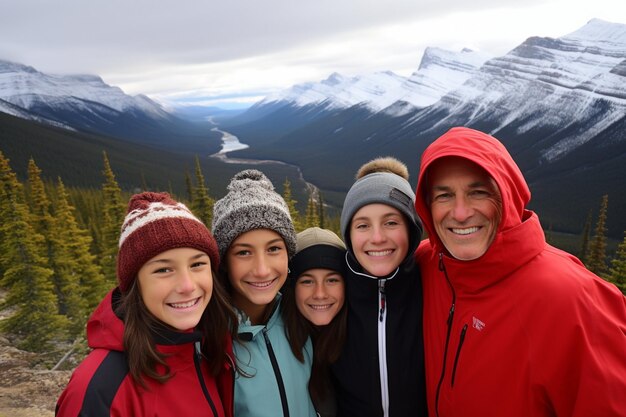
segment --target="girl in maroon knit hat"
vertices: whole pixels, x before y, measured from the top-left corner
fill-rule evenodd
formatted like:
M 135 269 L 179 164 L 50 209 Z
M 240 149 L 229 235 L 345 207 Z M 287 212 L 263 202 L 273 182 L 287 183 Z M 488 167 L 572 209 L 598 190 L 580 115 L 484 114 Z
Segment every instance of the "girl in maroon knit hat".
M 88 415 L 92 417 L 117 415 L 174 417 L 194 415 L 232 417 L 234 364 L 230 334 L 236 334 L 237 320 L 215 275 L 219 265 L 219 256 L 216 242 L 206 226 L 182 204 L 175 201 L 166 193 L 146 193 L 136 194 L 130 199 L 127 216 L 122 226 L 117 261 L 117 274 L 119 286 L 109 293 L 94 312 L 87 323 L 87 339 L 92 351 L 75 371 L 57 403 L 56 416 L 65 417 Z

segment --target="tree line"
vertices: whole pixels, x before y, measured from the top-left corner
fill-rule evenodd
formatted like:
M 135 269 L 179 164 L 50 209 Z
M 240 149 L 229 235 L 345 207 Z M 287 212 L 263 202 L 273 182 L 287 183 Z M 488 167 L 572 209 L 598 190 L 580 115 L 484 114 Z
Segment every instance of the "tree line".
M 29 351 L 50 353 L 51 358 L 57 357 L 70 346 L 74 346 L 84 338 L 84 330 L 87 319 L 106 293 L 116 285 L 116 259 L 120 229 L 125 216 L 130 192 L 120 190 L 106 153 L 103 153 L 102 189 L 67 188 L 60 177 L 55 181 L 44 181 L 39 168 L 33 158 L 29 160 L 26 180 L 22 184 L 12 169 L 8 160 L 0 150 L 0 292 L 0 331 L 17 347 Z M 301 215 L 296 208 L 297 202 L 292 196 L 290 181 L 286 179 L 283 185 L 283 195 L 289 207 L 297 232 L 313 225 L 339 231 L 339 218 L 327 216 L 321 193 L 314 189 L 310 194 L 305 214 Z M 196 156 L 194 181 L 189 173 L 186 174 L 186 196 L 178 196 L 171 190 L 166 190 L 178 200 L 184 202 L 210 229 L 214 200 L 206 186 L 199 160 Z M 147 189 L 143 180 L 142 191 Z
M 120 229 L 131 192 L 120 190 L 106 153 L 103 152 L 102 185 L 100 189 L 90 189 L 66 187 L 60 177 L 55 181 L 44 181 L 36 162 L 31 158 L 28 165 L 27 177 L 22 184 L 0 150 L 0 312 L 0 330 L 15 346 L 28 351 L 49 353 L 51 363 L 84 342 L 84 330 L 87 319 L 106 293 L 116 285 L 116 259 Z M 616 285 L 626 294 L 626 236 L 612 259 L 606 259 L 606 220 L 608 204 L 608 194 L 602 199 L 596 224 L 592 234 L 592 213 L 589 213 L 581 238 L 581 250 L 578 256 L 590 270 Z M 333 230 L 339 235 L 339 217 L 327 215 L 322 193 L 311 188 L 304 213 L 300 213 L 292 194 L 290 180 L 284 179 L 282 194 L 288 206 L 297 232 L 315 226 Z M 172 190 L 166 190 L 178 200 L 184 202 L 210 229 L 215 199 L 209 194 L 199 160 L 196 156 L 194 176 L 187 172 L 185 178 L 185 196 L 176 195 Z M 148 189 L 143 180 L 143 191 Z

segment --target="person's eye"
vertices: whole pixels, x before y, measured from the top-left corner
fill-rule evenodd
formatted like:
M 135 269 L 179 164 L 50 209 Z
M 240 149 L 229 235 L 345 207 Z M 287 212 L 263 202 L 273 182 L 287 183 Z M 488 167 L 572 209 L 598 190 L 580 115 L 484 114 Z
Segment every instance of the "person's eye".
M 268 252 L 271 253 L 277 253 L 285 249 L 281 246 L 279 245 L 275 245 L 277 246 L 272 246 L 268 248 Z
M 336 276 L 331 276 L 333 277 L 328 277 L 326 282 L 330 284 L 338 284 L 342 283 L 342 279 L 340 277 Z
M 451 193 L 443 192 L 441 193 L 436 193 L 433 197 L 433 201 L 436 201 L 441 202 L 450 200 L 452 198 L 452 194 Z
M 368 227 L 368 225 L 364 223 L 358 223 L 353 226 L 354 229 L 359 230 L 366 230 Z
M 196 261 L 198 262 L 194 262 L 191 266 L 191 268 L 198 269 L 199 269 L 207 265 L 208 265 L 208 263 L 204 261 Z
M 471 197 L 480 199 L 489 197 L 491 194 L 488 190 L 482 189 L 477 189 L 472 191 L 471 190 L 470 195 Z
M 300 285 L 303 285 L 308 286 L 313 284 L 313 280 L 308 278 L 303 278 L 301 279 L 300 279 L 296 282 Z
M 172 272 L 172 269 L 168 267 L 161 267 L 163 268 L 159 268 L 153 271 L 154 274 L 163 274 L 167 273 Z
M 234 252 L 234 255 L 238 257 L 250 256 L 251 255 L 251 251 L 247 250 L 243 249 L 245 250 L 241 250 Z

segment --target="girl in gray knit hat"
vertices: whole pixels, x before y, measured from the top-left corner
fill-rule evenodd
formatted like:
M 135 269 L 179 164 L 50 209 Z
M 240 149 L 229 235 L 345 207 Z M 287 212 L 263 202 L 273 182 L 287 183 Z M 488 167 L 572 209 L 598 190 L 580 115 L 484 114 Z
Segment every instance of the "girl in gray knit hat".
M 245 170 L 235 175 L 228 186 L 228 194 L 214 204 L 212 230 L 218 245 L 221 261 L 222 279 L 228 290 L 239 319 L 238 340 L 234 345 L 237 364 L 242 374 L 235 381 L 234 408 L 236 417 L 273 417 L 280 416 L 315 417 L 316 413 L 308 392 L 307 387 L 311 372 L 312 350 L 310 341 L 302 348 L 302 358 L 298 359 L 292 354 L 285 332 L 281 310 L 281 295 L 279 291 L 287 279 L 289 258 L 296 252 L 296 235 L 287 205 L 264 174 L 257 170 Z
M 337 383 L 338 416 L 346 417 L 371 417 L 426 416 L 424 359 L 423 355 L 421 278 L 412 257 L 420 241 L 422 228 L 414 207 L 415 197 L 408 179 L 408 171 L 405 165 L 396 159 L 388 157 L 371 161 L 359 169 L 356 181 L 346 195 L 341 216 L 341 230 L 348 249 L 346 257 L 346 295 L 348 310 L 347 333 L 342 353 L 337 361 L 330 366 Z

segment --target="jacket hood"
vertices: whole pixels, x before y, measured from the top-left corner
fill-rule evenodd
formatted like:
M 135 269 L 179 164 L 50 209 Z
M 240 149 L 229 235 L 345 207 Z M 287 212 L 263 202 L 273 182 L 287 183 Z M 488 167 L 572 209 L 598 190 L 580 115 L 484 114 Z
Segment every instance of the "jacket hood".
M 428 180 L 428 168 L 437 160 L 444 157 L 453 156 L 461 157 L 473 162 L 482 167 L 495 181 L 502 196 L 502 217 L 498 228 L 497 235 L 520 224 L 525 216 L 525 208 L 530 200 L 531 194 L 528 186 L 519 168 L 502 143 L 488 134 L 465 127 L 456 127 L 451 129 L 428 146 L 422 156 L 416 192 L 416 210 L 421 219 L 428 233 L 431 245 L 439 251 L 445 250 L 435 231 L 430 210 L 427 204 Z
M 124 350 L 123 345 L 124 323 L 122 319 L 115 314 L 115 310 L 121 299 L 121 293 L 117 287 L 108 293 L 91 315 L 87 324 L 87 338 L 89 347 L 93 349 L 100 348 L 111 350 L 120 351 Z

